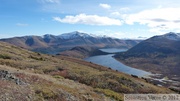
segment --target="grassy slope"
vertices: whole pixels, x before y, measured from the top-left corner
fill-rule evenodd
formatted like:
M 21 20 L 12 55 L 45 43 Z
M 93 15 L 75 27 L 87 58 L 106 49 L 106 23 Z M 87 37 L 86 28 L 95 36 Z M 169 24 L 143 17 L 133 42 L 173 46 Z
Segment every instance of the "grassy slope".
M 41 74 L 33 73 L 29 71 L 25 70 L 19 70 L 11 67 L 5 66 L 0 65 L 0 70 L 4 70 L 8 71 L 14 75 L 22 81 L 26 83 L 25 84 L 19 85 L 7 80 L 0 80 L 1 89 L 0 92 L 0 98 L 1 100 L 5 100 L 9 99 L 10 100 L 22 101 L 30 100 L 34 101 L 51 100 L 63 101 L 68 100 L 72 101 L 75 100 L 88 100 L 93 99 L 99 101 L 101 101 L 101 99 L 106 100 L 110 100 L 110 98 L 106 97 L 96 93 L 93 88 L 79 83 L 75 82 L 71 80 L 65 79 L 63 77 L 59 76 L 53 77 L 45 74 Z
M 1 99 L 4 96 L 9 97 L 9 99 L 18 99 L 22 98 L 24 99 L 41 100 L 45 99 L 46 100 L 60 100 L 60 98 L 66 100 L 70 99 L 71 100 L 75 99 L 84 100 L 90 100 L 95 99 L 93 100 L 105 99 L 110 100 L 108 97 L 118 100 L 123 100 L 123 93 L 171 93 L 173 92 L 165 88 L 155 86 L 145 82 L 144 80 L 137 78 L 132 78 L 131 76 L 111 70 L 105 67 L 94 64 L 80 60 L 72 58 L 62 56 L 58 57 L 36 53 L 5 43 L 0 42 L 0 69 L 9 71 L 21 80 L 27 84 L 23 85 L 17 85 L 11 81 L 5 80 L 0 80 L 1 89 L 0 92 L 0 96 L 2 93 Z M 20 94 L 27 94 L 25 96 Z M 16 94 L 13 93 L 16 92 Z

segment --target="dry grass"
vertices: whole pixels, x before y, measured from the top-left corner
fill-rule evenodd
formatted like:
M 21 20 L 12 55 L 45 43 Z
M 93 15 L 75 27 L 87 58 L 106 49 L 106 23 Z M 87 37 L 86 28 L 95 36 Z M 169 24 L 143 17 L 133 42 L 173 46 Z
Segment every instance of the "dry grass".
M 16 74 L 21 79 L 28 84 L 29 90 L 27 90 L 31 97 L 26 99 L 34 98 L 36 100 L 59 100 L 60 97 L 66 100 L 70 99 L 71 100 L 91 100 L 100 101 L 103 99 L 108 101 L 111 98 L 118 100 L 122 100 L 123 93 L 171 93 L 173 92 L 165 88 L 155 86 L 147 83 L 143 80 L 138 78 L 132 78 L 131 76 L 118 72 L 109 69 L 105 67 L 94 64 L 80 60 L 67 57 L 54 57 L 54 56 L 36 53 L 4 43 L 0 43 L 0 56 L 3 56 L 0 59 L 0 69 L 4 69 Z M 19 86 L 21 88 L 16 91 L 23 91 L 23 87 Z M 7 91 L 1 90 L 1 94 L 2 93 Z M 9 93 L 12 89 L 14 88 L 10 88 Z M 5 82 L 0 80 L 1 82 L 5 83 Z M 13 83 L 7 82 L 11 84 Z M 2 87 L 1 89 L 5 88 Z

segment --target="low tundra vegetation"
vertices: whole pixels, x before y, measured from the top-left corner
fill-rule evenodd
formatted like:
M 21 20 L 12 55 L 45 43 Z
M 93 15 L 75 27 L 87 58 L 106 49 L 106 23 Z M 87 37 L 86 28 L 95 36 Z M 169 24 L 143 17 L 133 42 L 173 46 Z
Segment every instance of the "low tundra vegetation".
M 162 87 L 160 87 L 147 83 L 142 79 L 138 78 L 134 78 L 129 75 L 114 71 L 105 67 L 94 64 L 77 59 L 67 57 L 63 56 L 54 56 L 37 53 L 26 50 L 6 43 L 0 42 L 0 69 L 8 69 L 7 71 L 14 73 L 17 77 L 25 83 L 24 85 L 17 85 L 10 81 L 5 81 L 0 79 L 0 85 L 4 85 L 0 89 L 0 93 L 4 95 L 6 93 L 13 98 L 14 95 L 12 94 L 13 90 L 17 90 L 17 92 L 22 93 L 28 93 L 25 99 L 27 99 L 39 101 L 43 100 L 72 101 L 78 100 L 85 101 L 100 101 L 104 100 L 109 101 L 113 100 L 122 101 L 123 99 L 123 94 L 134 93 L 174 93 L 170 90 Z M 11 85 L 10 87 L 5 85 L 5 83 Z M 7 91 L 4 90 L 8 87 L 9 90 Z M 27 88 L 29 90 L 23 90 Z

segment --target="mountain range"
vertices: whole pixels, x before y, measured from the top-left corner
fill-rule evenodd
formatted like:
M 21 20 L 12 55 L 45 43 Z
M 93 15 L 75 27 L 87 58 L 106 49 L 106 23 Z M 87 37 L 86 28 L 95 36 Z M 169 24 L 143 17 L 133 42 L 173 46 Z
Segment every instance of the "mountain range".
M 130 48 L 132 47 L 141 41 L 142 40 L 125 40 L 114 38 L 103 36 L 97 36 L 90 34 L 89 34 L 76 31 L 74 32 L 61 34 L 61 35 L 54 36 L 56 35 L 47 34 L 42 36 L 26 36 L 3 39 L 0 39 L 0 41 L 9 42 L 7 43 L 13 44 L 17 46 L 22 47 L 26 49 L 38 52 L 50 54 L 56 54 L 60 52 L 65 50 L 70 49 L 77 46 L 87 46 L 99 48 L 109 47 L 126 48 Z
M 5 39 L 0 40 L 5 42 L 0 42 L 0 78 L 0 84 L 1 86 L 0 95 L 6 96 L 3 94 L 8 85 L 16 86 L 18 89 L 12 88 L 8 88 L 8 92 L 12 97 L 21 98 L 10 93 L 15 90 L 18 94 L 23 93 L 28 93 L 29 99 L 33 98 L 38 99 L 49 100 L 63 98 L 67 100 L 70 97 L 80 99 L 108 99 L 107 96 L 116 100 L 123 100 L 122 93 L 171 93 L 173 92 L 162 87 L 155 86 L 151 84 L 145 79 L 138 78 L 111 70 L 111 69 L 78 59 L 72 58 L 74 54 L 74 56 L 80 58 L 85 58 L 83 57 L 99 54 L 104 55 L 108 53 L 105 53 L 98 51 L 99 48 L 106 48 L 110 47 L 123 48 L 129 48 L 129 50 L 125 52 L 116 54 L 115 57 L 118 60 L 129 66 L 140 69 L 159 74 L 157 78 L 165 78 L 170 80 L 165 86 L 169 88 L 173 88 L 174 91 L 179 92 L 180 90 L 175 89 L 179 87 L 180 75 L 179 76 L 180 67 L 179 69 L 180 63 L 180 46 L 179 41 L 180 43 L 179 33 L 175 33 L 171 32 L 164 35 L 155 36 L 143 41 L 141 40 L 127 40 L 117 39 L 109 37 L 99 36 L 83 33 L 75 31 L 76 32 L 67 33 L 56 36 L 55 35 L 47 34 L 43 36 L 29 36 L 17 37 Z M 55 54 L 61 52 L 61 55 L 50 55 L 40 54 L 42 53 Z M 27 92 L 23 87 L 24 84 L 29 84 Z M 84 90 L 82 94 L 81 91 L 77 93 L 72 93 L 72 92 L 81 90 L 83 86 Z M 30 50 L 41 53 L 35 53 L 27 50 Z M 72 84 L 76 86 L 75 88 L 71 88 Z M 86 96 L 85 93 L 89 93 L 87 94 L 91 96 Z M 46 88 L 50 85 L 54 85 L 48 88 Z M 175 84 L 174 81 L 178 81 Z M 103 93 L 104 97 L 101 96 Z M 67 57 L 72 55 L 72 57 Z M 81 84 L 85 84 L 84 86 Z

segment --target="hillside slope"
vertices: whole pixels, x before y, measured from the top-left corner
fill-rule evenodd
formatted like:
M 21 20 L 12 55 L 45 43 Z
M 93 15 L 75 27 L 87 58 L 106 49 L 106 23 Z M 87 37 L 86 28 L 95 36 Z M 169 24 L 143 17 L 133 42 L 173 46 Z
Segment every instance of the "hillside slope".
M 133 65 L 133 61 L 139 65 L 134 67 L 136 67 L 157 73 L 168 73 L 176 75 L 180 75 L 178 71 L 180 71 L 180 36 L 178 40 L 176 40 L 172 39 L 172 36 L 175 34 L 173 33 L 168 33 L 168 34 L 160 36 L 155 36 L 144 41 L 135 46 L 127 51 L 128 52 L 121 53 L 115 56 L 115 57 L 125 61 L 128 62 L 129 65 L 131 61 Z M 138 66 L 141 65 L 145 65 L 142 63 L 147 63 L 147 65 L 143 66 Z M 171 37 L 171 39 L 170 40 L 169 37 L 170 35 Z M 149 66 L 148 64 L 149 62 Z M 131 60 L 132 59 L 134 60 Z M 141 60 L 143 61 L 140 61 Z M 151 64 L 153 65 L 150 65 Z
M 100 101 L 104 100 L 109 101 L 113 99 L 118 100 L 122 100 L 124 92 L 125 93 L 173 93 L 171 90 L 161 87 L 156 86 L 148 83 L 144 80 L 139 78 L 135 78 L 128 75 L 111 70 L 105 67 L 94 64 L 80 60 L 68 57 L 60 56 L 56 57 L 54 56 L 31 52 L 26 50 L 6 43 L 0 42 L 0 78 L 0 84 L 1 86 L 0 91 L 0 95 L 1 99 L 8 100 L 6 99 L 19 100 L 59 100 L 57 101 L 76 100 L 87 101 L 91 100 Z
M 83 59 L 90 56 L 101 55 L 107 55 L 108 53 L 102 51 L 97 48 L 93 47 L 85 46 L 77 46 L 73 48 L 72 49 L 61 52 L 57 55 L 59 55 L 73 57 Z
M 143 41 L 137 45 L 130 49 L 126 52 L 118 54 L 114 57 L 129 66 L 137 68 L 155 73 L 162 74 L 160 78 L 166 77 L 171 80 L 179 81 L 180 83 L 180 72 L 179 74 L 180 68 L 180 34 L 171 32 L 164 35 L 159 36 L 155 36 L 144 41 Z

